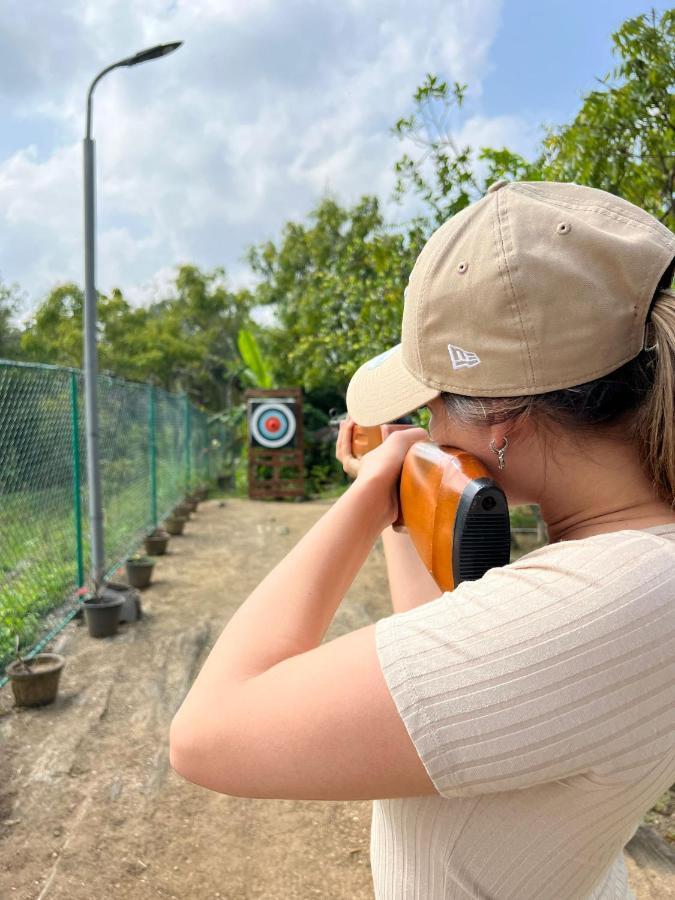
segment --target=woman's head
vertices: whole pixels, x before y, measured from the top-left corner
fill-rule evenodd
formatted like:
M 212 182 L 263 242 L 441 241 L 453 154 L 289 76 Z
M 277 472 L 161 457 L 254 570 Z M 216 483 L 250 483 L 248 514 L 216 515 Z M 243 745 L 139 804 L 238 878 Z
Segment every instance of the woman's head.
M 483 197 L 446 221 L 428 240 L 414 265 L 405 294 L 400 344 L 363 364 L 352 377 L 347 392 L 347 408 L 354 421 L 364 426 L 388 422 L 424 404 L 433 411 L 432 432 L 439 422 L 459 446 L 484 452 L 492 439 L 496 450 L 508 439 L 506 482 L 513 478 L 514 456 L 530 456 L 533 464 L 559 461 L 562 472 L 581 461 L 580 449 L 601 481 L 604 469 L 624 467 L 638 456 L 647 468 L 641 478 L 651 477 L 661 502 L 672 503 L 675 474 L 673 435 L 673 297 L 670 293 L 675 255 L 675 235 L 653 216 L 615 194 L 570 182 L 496 182 Z M 641 497 L 646 489 L 635 478 L 632 484 Z M 439 416 L 439 405 L 450 414 Z M 488 448 L 490 463 L 497 459 Z M 644 349 L 655 342 L 657 350 Z
M 494 468 L 498 460 L 489 450 L 489 442 L 494 439 L 496 448 L 503 446 L 503 437 L 508 436 L 510 446 L 505 459 L 513 460 L 520 446 L 526 445 L 530 456 L 536 443 L 536 453 L 554 460 L 556 448 L 563 445 L 582 456 L 600 454 L 601 461 L 608 445 L 631 448 L 651 483 L 656 497 L 675 508 L 675 290 L 661 286 L 654 296 L 650 313 L 652 344 L 618 369 L 597 379 L 568 388 L 535 395 L 510 397 L 473 397 L 445 392 L 427 405 L 432 411 L 430 430 L 433 439 L 445 443 L 454 443 L 475 453 L 482 448 L 481 457 Z M 672 273 L 672 265 L 661 281 L 668 281 Z

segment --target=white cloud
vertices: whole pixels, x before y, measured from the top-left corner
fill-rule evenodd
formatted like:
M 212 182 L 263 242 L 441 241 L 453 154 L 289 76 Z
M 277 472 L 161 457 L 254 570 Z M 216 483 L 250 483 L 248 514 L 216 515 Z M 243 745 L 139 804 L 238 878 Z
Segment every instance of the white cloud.
M 82 280 L 81 143 L 86 88 L 93 74 L 104 65 L 154 43 L 183 39 L 186 44 L 168 58 L 111 73 L 96 89 L 94 111 L 98 183 L 98 287 L 105 292 L 119 285 L 135 303 L 146 302 L 165 288 L 177 264 L 189 261 L 206 268 L 224 264 L 234 285 L 252 283 L 242 256 L 249 244 L 275 238 L 286 220 L 303 218 L 326 190 L 346 204 L 369 192 L 388 200 L 394 183 L 393 165 L 403 147 L 389 131 L 394 121 L 410 109 L 410 96 L 429 70 L 468 83 L 478 98 L 501 13 L 502 0 L 428 0 L 418 5 L 377 1 L 311 4 L 297 0 L 151 0 L 140 5 L 129 0 L 73 0 L 59 5 L 42 0 L 23 5 L 0 0 L 6 26 L 0 46 L 12 46 L 11 58 L 0 54 L 0 81 L 8 85 L 11 66 L 18 65 L 15 91 L 0 98 L 0 114 L 23 135 L 42 127 L 47 117 L 55 126 L 48 139 L 30 140 L 0 158 L 0 270 L 7 281 L 16 281 L 37 300 L 52 284 L 69 279 Z M 484 118 L 468 115 L 457 133 L 461 142 L 504 144 L 523 151 L 527 124 L 514 117 Z M 403 215 L 399 207 L 389 207 L 394 219 Z

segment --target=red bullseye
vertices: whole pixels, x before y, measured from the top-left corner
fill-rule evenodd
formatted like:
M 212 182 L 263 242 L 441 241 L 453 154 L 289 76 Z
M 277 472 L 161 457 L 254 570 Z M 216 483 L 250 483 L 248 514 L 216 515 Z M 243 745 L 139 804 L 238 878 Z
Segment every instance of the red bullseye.
M 296 423 L 292 400 L 277 401 L 275 398 L 259 403 L 253 402 L 250 412 L 249 426 L 252 445 L 262 446 L 271 449 L 279 449 L 292 446 L 296 429 Z

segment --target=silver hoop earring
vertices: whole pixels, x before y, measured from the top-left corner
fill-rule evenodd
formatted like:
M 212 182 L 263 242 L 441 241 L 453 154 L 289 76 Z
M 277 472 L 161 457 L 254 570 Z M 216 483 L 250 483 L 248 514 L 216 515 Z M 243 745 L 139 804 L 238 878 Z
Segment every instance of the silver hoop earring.
M 490 445 L 490 449 L 498 455 L 498 466 L 500 470 L 505 468 L 504 460 L 505 452 L 508 445 L 508 438 L 504 435 L 504 445 L 500 449 L 496 448 L 494 440 L 491 441 Z

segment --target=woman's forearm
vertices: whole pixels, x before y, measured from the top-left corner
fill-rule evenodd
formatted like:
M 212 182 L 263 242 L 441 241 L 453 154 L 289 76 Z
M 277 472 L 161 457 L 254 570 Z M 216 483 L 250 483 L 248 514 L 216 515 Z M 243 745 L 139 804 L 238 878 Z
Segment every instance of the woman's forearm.
M 438 598 L 443 592 L 438 586 L 422 562 L 408 533 L 394 532 L 391 526 L 387 526 L 382 532 L 382 536 L 392 603 L 394 612 L 401 612 Z
M 386 499 L 377 483 L 356 481 L 311 528 L 281 562 L 274 567 L 233 615 L 216 642 L 176 716 L 186 721 L 203 715 L 228 691 L 243 681 L 266 671 L 277 663 L 316 647 L 321 643 L 338 606 L 386 523 Z

